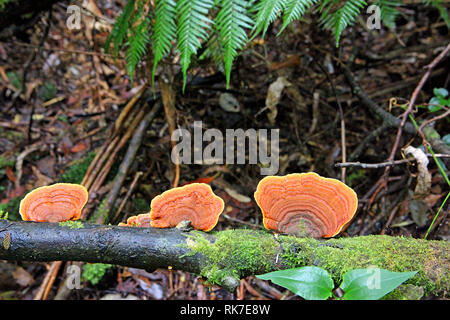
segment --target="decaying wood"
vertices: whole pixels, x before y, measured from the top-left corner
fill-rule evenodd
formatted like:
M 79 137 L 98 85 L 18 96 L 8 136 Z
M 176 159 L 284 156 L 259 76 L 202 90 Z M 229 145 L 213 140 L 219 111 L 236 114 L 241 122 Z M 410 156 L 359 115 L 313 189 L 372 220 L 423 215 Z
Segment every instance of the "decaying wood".
M 94 263 L 107 263 L 150 270 L 169 267 L 202 275 L 230 289 L 234 289 L 240 283 L 236 278 L 282 269 L 307 265 L 315 265 L 325 268 L 335 279 L 339 279 L 344 272 L 356 268 L 375 266 L 393 271 L 420 271 L 410 280 L 415 285 L 424 287 L 427 294 L 432 295 L 447 296 L 450 288 L 450 244 L 445 241 L 434 241 L 401 237 L 379 236 L 370 236 L 321 240 L 306 238 L 296 238 L 282 235 L 274 236 L 271 232 L 240 229 L 236 230 L 207 233 L 195 231 L 186 232 L 176 229 L 136 228 L 88 224 L 84 222 L 82 228 L 74 228 L 58 224 L 26 222 L 15 222 L 0 220 L 0 238 L 8 231 L 11 235 L 11 243 L 8 249 L 0 247 L 0 260 L 21 261 L 82 261 Z

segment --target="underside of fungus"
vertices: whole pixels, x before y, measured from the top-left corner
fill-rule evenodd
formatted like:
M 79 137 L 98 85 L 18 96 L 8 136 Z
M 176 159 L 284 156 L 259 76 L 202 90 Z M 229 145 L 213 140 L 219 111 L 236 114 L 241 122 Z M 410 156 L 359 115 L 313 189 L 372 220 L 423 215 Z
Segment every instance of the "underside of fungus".
M 85 187 L 77 184 L 60 183 L 48 186 L 40 187 L 28 193 L 21 201 L 19 211 L 22 219 L 26 221 L 47 222 L 61 222 L 71 220 L 76 220 L 80 218 L 82 210 L 88 199 L 88 192 Z
M 224 208 L 224 203 L 222 199 L 214 194 L 210 186 L 204 183 L 193 183 L 180 187 L 171 189 L 155 197 L 151 203 L 151 226 L 161 228 L 176 227 L 181 221 L 190 221 L 193 228 L 197 230 L 210 231 L 217 223 L 218 219 Z
M 322 177 L 315 173 L 311 173 L 291 174 L 284 176 L 268 176 L 261 180 L 254 195 L 255 199 L 263 214 L 263 222 L 266 228 L 282 233 L 300 236 L 308 236 L 316 238 L 323 237 L 328 238 L 337 235 L 342 229 L 353 217 L 357 208 L 357 195 L 352 189 L 340 181 L 335 179 Z

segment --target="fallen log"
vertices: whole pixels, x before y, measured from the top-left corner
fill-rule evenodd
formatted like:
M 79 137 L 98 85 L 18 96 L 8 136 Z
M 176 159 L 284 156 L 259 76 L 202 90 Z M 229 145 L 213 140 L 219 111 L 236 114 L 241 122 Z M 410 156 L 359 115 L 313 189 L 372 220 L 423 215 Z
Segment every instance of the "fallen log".
M 243 229 L 229 230 L 207 233 L 196 231 L 184 231 L 176 228 L 170 229 L 121 227 L 108 225 L 97 225 L 77 222 L 59 223 L 14 222 L 0 219 L 0 260 L 19 261 L 78 261 L 113 264 L 151 270 L 168 267 L 198 274 L 206 278 L 212 283 L 221 285 L 231 290 L 237 286 L 240 278 L 281 269 L 311 265 L 322 267 L 331 274 L 335 283 L 340 283 L 341 277 L 346 271 L 358 268 L 377 267 L 399 272 L 410 271 L 419 271 L 408 283 L 422 287 L 426 295 L 447 296 L 450 288 L 450 247 L 449 242 L 377 235 L 321 240 L 280 235 L 275 235 L 267 231 L 259 231 Z

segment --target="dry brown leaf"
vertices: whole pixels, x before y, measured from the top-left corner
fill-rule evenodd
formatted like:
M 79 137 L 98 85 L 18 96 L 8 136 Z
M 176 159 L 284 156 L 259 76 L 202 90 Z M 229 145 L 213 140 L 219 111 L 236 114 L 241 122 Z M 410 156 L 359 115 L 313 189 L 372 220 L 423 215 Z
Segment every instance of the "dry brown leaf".
M 428 158 L 424 152 L 421 149 L 412 147 L 413 146 L 409 146 L 403 150 L 406 155 L 411 154 L 416 160 L 418 165 L 418 169 L 417 182 L 414 192 L 414 198 L 422 198 L 429 194 L 431 186 L 431 175 L 429 172 L 427 167 L 429 162 Z
M 280 100 L 283 91 L 285 87 L 292 85 L 285 77 L 278 77 L 276 81 L 272 83 L 269 87 L 266 99 L 266 104 L 265 109 L 269 109 L 269 113 L 267 115 L 269 122 L 273 125 L 275 122 L 278 112 L 277 106 Z

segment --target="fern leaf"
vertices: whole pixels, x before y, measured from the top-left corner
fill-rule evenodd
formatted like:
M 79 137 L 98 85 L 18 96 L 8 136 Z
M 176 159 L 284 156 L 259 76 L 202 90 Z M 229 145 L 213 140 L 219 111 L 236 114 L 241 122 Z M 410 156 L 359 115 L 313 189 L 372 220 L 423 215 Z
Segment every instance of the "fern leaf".
M 133 74 L 137 64 L 145 53 L 147 48 L 147 46 L 150 41 L 150 37 L 148 29 L 150 22 L 146 16 L 133 30 L 133 34 L 129 38 L 126 55 L 126 64 L 127 72 L 130 77 L 131 81 L 133 81 Z
M 178 0 L 177 3 L 176 10 L 178 14 L 177 35 L 177 47 L 180 53 L 180 60 L 183 76 L 183 92 L 186 84 L 186 74 L 191 61 L 191 56 L 196 54 L 198 49 L 201 45 L 201 42 L 207 38 L 208 34 L 207 30 L 210 29 L 213 22 L 207 17 L 209 9 L 211 9 L 214 3 L 214 0 Z
M 376 0 L 373 5 L 377 5 L 380 9 L 381 19 L 384 24 L 390 29 L 395 29 L 395 21 L 400 12 L 395 8 L 401 5 L 401 2 L 398 0 Z
M 248 40 L 247 34 L 245 29 L 251 29 L 254 23 L 252 19 L 248 17 L 247 13 L 248 1 L 242 0 L 224 0 L 220 2 L 221 8 L 216 17 L 216 27 L 219 33 L 220 37 L 219 39 L 224 51 L 224 64 L 227 88 L 229 87 L 231 70 L 233 61 L 237 54 L 237 51 L 245 46 Z
M 304 15 L 306 11 L 319 1 L 320 0 L 288 0 L 286 3 L 286 7 L 285 12 L 283 18 L 283 25 L 279 33 L 280 33 L 291 23 L 295 20 L 299 19 Z
M 171 42 L 176 36 L 176 3 L 172 0 L 156 0 L 155 21 L 153 28 L 153 34 L 152 38 L 153 42 L 152 46 L 154 57 L 152 73 L 152 84 L 154 80 L 156 68 L 161 59 L 169 52 L 172 46 Z
M 423 0 L 427 5 L 431 5 L 438 9 L 442 18 L 446 24 L 449 29 L 450 27 L 450 19 L 446 8 L 442 5 L 442 1 L 440 0 Z
M 263 0 L 255 5 L 255 9 L 256 13 L 255 22 L 253 34 L 256 35 L 262 31 L 262 36 L 263 38 L 270 24 L 281 15 L 285 7 L 285 0 Z
M 341 34 L 345 28 L 352 25 L 359 14 L 361 9 L 366 5 L 366 0 L 346 0 L 342 6 L 332 13 L 330 13 L 330 6 L 322 13 L 321 22 L 326 29 L 332 29 L 335 36 L 336 47 L 338 47 Z M 339 1 L 333 1 L 332 5 L 336 4 Z
M 224 61 L 225 57 L 224 50 L 219 40 L 219 35 L 216 29 L 215 31 L 211 33 L 209 38 L 206 43 L 204 52 L 199 56 L 199 60 L 207 59 L 208 58 L 212 59 L 215 64 L 217 68 L 220 72 L 225 73 L 224 65 Z
M 133 13 L 134 8 L 135 4 L 135 0 L 128 0 L 121 14 L 117 19 L 110 34 L 108 36 L 104 45 L 106 53 L 110 53 L 109 52 L 111 41 L 113 41 L 114 47 L 114 54 L 116 57 L 121 45 L 124 41 L 126 37 L 129 27 L 129 21 Z

